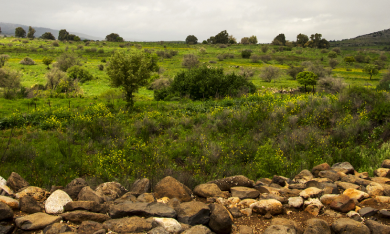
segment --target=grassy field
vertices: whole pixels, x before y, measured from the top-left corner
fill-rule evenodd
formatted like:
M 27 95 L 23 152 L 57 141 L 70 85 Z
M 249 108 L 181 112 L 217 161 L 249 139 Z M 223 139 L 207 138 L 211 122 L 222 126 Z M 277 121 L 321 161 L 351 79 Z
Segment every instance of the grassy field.
M 0 38 L 0 54 L 8 54 L 10 58 L 5 65 L 22 73 L 22 85 L 29 88 L 37 84 L 46 85 L 45 74 L 49 71 L 41 61 L 45 57 L 57 58 L 64 52 L 75 53 L 95 79 L 80 84 L 82 96 L 75 98 L 34 97 L 19 99 L 0 99 L 0 176 L 7 178 L 12 171 L 18 172 L 33 185 L 48 187 L 52 185 L 65 185 L 76 177 L 83 177 L 95 183 L 116 180 L 127 186 L 139 177 L 149 177 L 153 184 L 166 175 L 173 175 L 189 186 L 217 178 L 239 174 L 246 175 L 254 180 L 276 174 L 290 177 L 303 169 L 307 169 L 324 162 L 331 164 L 342 161 L 350 161 L 358 170 L 373 173 L 383 159 L 389 157 L 390 146 L 387 142 L 390 136 L 389 111 L 387 104 L 390 99 L 389 93 L 374 90 L 387 70 L 383 70 L 371 80 L 362 70 L 364 63 L 344 64 L 343 57 L 357 55 L 358 50 L 343 50 L 337 58 L 341 63 L 332 71 L 332 77 L 343 78 L 347 86 L 340 94 L 310 93 L 279 94 L 272 91 L 296 89 L 300 85 L 285 72 L 291 65 L 298 66 L 305 61 L 317 62 L 329 69 L 327 52 L 309 48 L 294 48 L 290 51 L 279 52 L 279 47 L 271 46 L 266 54 L 261 51 L 261 45 L 188 45 L 184 44 L 88 42 L 58 42 L 59 46 L 53 46 L 54 41 Z M 179 52 L 171 58 L 160 58 L 158 78 L 173 78 L 176 74 L 187 69 L 182 67 L 183 55 L 191 53 L 196 54 L 201 62 L 211 66 L 223 68 L 225 73 L 240 73 L 242 69 L 251 69 L 254 74 L 250 79 L 258 89 L 255 93 L 241 97 L 199 101 L 193 101 L 184 98 L 178 101 L 155 101 L 153 91 L 143 87 L 137 92 L 134 111 L 127 111 L 119 89 L 110 87 L 109 78 L 105 72 L 98 69 L 99 64 L 106 66 L 113 52 L 118 50 L 126 51 L 149 50 L 153 52 L 172 50 Z M 279 80 L 265 83 L 259 76 L 261 68 L 269 65 L 280 67 L 283 73 Z M 249 49 L 256 55 L 270 55 L 272 59 L 268 63 L 256 62 L 241 57 L 241 51 Z M 372 61 L 378 59 L 382 52 L 369 48 L 361 48 L 362 53 L 371 57 Z M 25 57 L 31 57 L 37 64 L 29 66 L 18 64 Z M 220 61 L 217 56 L 227 53 L 235 56 Z

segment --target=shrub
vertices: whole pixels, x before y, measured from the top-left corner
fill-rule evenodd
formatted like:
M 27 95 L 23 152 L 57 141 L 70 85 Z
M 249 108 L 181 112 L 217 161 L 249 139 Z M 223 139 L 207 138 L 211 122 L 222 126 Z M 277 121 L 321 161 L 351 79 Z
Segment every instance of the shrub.
M 328 53 L 328 58 L 337 58 L 337 53 L 333 51 L 332 51 Z
M 285 57 L 279 56 L 275 58 L 275 59 L 278 63 L 282 65 L 284 63 Z
M 334 48 L 333 47 L 332 51 L 337 53 L 339 56 L 341 53 L 341 49 L 338 47 Z
M 297 54 L 302 54 L 303 52 L 303 50 L 301 49 L 297 50 L 294 52 Z
M 167 88 L 171 85 L 172 81 L 172 80 L 164 78 L 159 78 L 161 79 L 157 79 L 150 84 L 148 88 L 150 90 L 159 90 Z
M 45 57 L 42 59 L 43 64 L 45 64 L 49 70 L 49 66 L 53 61 L 53 59 L 49 57 Z
M 175 77 L 171 85 L 169 93 L 171 95 L 177 96 L 178 95 L 182 97 L 189 95 L 191 99 L 196 100 L 213 97 L 236 96 L 244 89 L 248 90 L 251 94 L 257 90 L 253 83 L 248 81 L 245 77 L 235 74 L 224 74 L 224 73 L 222 68 L 209 68 L 203 65 L 202 67 L 180 72 Z
M 219 48 L 227 48 L 227 45 L 225 44 L 221 44 L 220 43 Z
M 388 58 L 385 54 L 381 54 L 379 58 L 379 60 L 383 61 L 387 61 L 388 59 Z
M 261 51 L 264 53 L 267 53 L 268 49 L 269 51 L 269 46 L 268 45 L 264 45 L 261 47 Z
M 30 42 L 27 40 L 22 40 L 22 43 L 26 44 Z
M 187 68 L 190 69 L 198 66 L 199 65 L 199 61 L 197 56 L 193 54 L 187 54 L 185 55 L 184 55 L 183 59 L 182 66 Z
M 281 72 L 282 73 L 280 68 L 272 66 L 265 66 L 267 67 L 263 67 L 260 71 L 260 78 L 262 78 L 262 80 L 266 82 L 270 82 L 277 79 L 281 76 Z
M 322 49 L 321 52 L 323 54 L 325 54 L 329 52 L 327 49 Z
M 260 58 L 263 62 L 268 63 L 271 59 L 272 61 L 272 57 L 269 55 L 261 55 Z
M 317 83 L 318 76 L 314 73 L 309 71 L 305 71 L 297 74 L 297 80 L 299 84 L 304 85 L 306 92 L 306 86 L 308 85 L 312 85 L 314 87 Z
M 19 63 L 25 65 L 34 65 L 35 63 L 31 58 L 27 57 L 23 58 Z
M 97 51 L 97 52 L 103 54 L 104 52 L 104 48 L 103 50 L 102 48 Z
M 55 41 L 56 42 L 54 42 L 51 44 L 55 47 L 59 47 L 59 43 Z
M 79 59 L 76 55 L 68 53 L 64 53 L 59 56 L 54 66 L 58 68 L 64 72 L 66 72 L 68 69 L 69 68 L 76 65 L 81 65 L 81 63 Z
M 377 67 L 378 70 L 384 69 L 386 65 L 387 64 L 383 61 L 381 60 L 377 60 L 372 63 Z
M 279 52 L 283 52 L 285 48 L 282 46 L 281 46 L 278 48 Z
M 314 73 L 319 77 L 326 77 L 331 75 L 332 71 L 332 69 L 325 69 L 321 64 L 317 62 L 318 63 L 313 63 L 309 62 L 308 64 L 307 62 L 307 71 L 313 72 Z
M 225 57 L 223 56 L 225 55 L 219 54 L 217 57 L 219 61 L 223 61 Z
M 242 50 L 241 54 L 242 58 L 250 58 L 252 51 L 253 50 L 246 49 L 244 50 Z
M 21 84 L 20 83 L 21 74 L 17 71 L 12 70 L 7 68 L 0 68 L 0 87 L 4 88 L 4 98 L 9 99 L 15 98 L 14 97 L 16 93 L 16 89 L 20 88 Z
M 346 86 L 346 85 L 343 81 L 343 79 L 339 78 L 327 77 L 323 77 L 325 78 L 321 78 L 318 80 L 317 89 L 320 92 L 332 93 L 333 94 L 340 93 Z
M 379 72 L 379 71 L 376 65 L 368 64 L 364 67 L 363 72 L 369 75 L 370 77 L 370 81 L 373 75 L 374 76 L 378 74 Z
M 251 69 L 252 68 L 247 68 L 241 67 L 239 74 L 241 76 L 243 76 L 248 79 L 254 76 L 255 70 Z
M 304 68 L 302 67 L 296 67 L 292 65 L 287 69 L 287 74 L 291 76 L 295 81 L 297 74 L 304 71 Z
M 336 59 L 330 59 L 329 61 L 329 65 L 332 69 L 336 68 L 336 67 L 339 63 L 340 62 Z
M 47 82 L 46 87 L 48 89 L 53 90 L 59 93 L 64 92 L 70 92 L 76 89 L 77 85 L 73 80 L 68 77 L 66 73 L 62 71 L 57 68 L 54 68 L 47 73 L 45 74 Z
M 10 56 L 6 54 L 2 54 L 1 56 L 0 54 L 0 68 L 2 68 L 5 64 L 5 62 L 9 60 Z
M 252 63 L 258 63 L 260 60 L 260 56 L 258 55 L 251 55 L 250 58 Z
M 360 54 L 359 54 L 354 57 L 357 62 L 360 63 L 365 63 L 366 61 L 366 57 L 364 55 Z
M 78 45 L 77 48 L 79 50 L 83 50 L 84 48 L 84 46 L 82 45 Z
M 104 69 L 104 65 L 103 64 L 99 64 L 101 65 L 98 65 L 98 69 L 101 71 L 105 70 Z
M 380 81 L 377 87 L 377 90 L 383 90 L 390 91 L 390 70 L 388 71 L 383 76 L 383 77 Z
M 199 47 L 199 52 L 202 54 L 206 54 L 207 52 L 206 53 L 206 48 L 202 47 L 200 49 Z
M 70 67 L 67 71 L 69 78 L 71 78 L 74 80 L 78 79 L 79 82 L 83 83 L 85 82 L 93 79 L 93 77 L 89 72 L 89 71 L 82 67 L 77 65 Z

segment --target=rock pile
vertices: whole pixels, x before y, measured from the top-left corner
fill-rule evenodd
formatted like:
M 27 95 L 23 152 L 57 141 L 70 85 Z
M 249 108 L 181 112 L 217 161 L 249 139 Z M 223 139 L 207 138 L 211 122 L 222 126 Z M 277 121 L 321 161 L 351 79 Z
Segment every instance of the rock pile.
M 86 233 L 145 233 L 152 234 L 235 233 L 390 233 L 390 160 L 385 160 L 380 168 L 375 171 L 376 177 L 370 178 L 367 173 L 357 173 L 349 162 L 335 164 L 331 167 L 326 163 L 314 167 L 311 171 L 305 169 L 292 179 L 281 176 L 274 176 L 272 180 L 263 178 L 255 182 L 244 176 L 234 176 L 205 183 L 197 186 L 192 190 L 170 176 L 164 177 L 154 188 L 152 193 L 149 179 L 138 179 L 129 191 L 117 182 L 104 183 L 93 189 L 81 178 L 75 179 L 64 187 L 54 186 L 50 191 L 30 185 L 21 176 L 14 172 L 6 180 L 0 176 L 0 233 Z

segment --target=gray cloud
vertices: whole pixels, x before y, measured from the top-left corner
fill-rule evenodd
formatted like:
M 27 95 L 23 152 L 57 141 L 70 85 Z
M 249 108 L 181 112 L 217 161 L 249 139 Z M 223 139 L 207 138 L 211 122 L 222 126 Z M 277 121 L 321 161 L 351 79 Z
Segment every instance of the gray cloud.
M 315 33 L 320 33 L 328 40 L 349 38 L 389 28 L 387 20 L 390 1 L 386 0 L 375 0 L 371 1 L 353 0 L 335 1 L 337 0 L 318 1 L 294 0 L 296 1 L 282 0 L 277 1 L 269 0 L 200 0 L 196 1 L 182 0 L 103 0 L 75 0 L 61 1 L 37 0 L 33 1 L 21 0 L 6 1 L 1 0 L 0 21 L 56 29 L 65 29 L 69 31 L 83 33 L 104 38 L 109 33 L 117 33 L 127 40 L 142 40 L 146 41 L 169 40 L 184 40 L 188 34 L 195 35 L 199 40 L 203 40 L 224 30 L 233 35 L 239 40 L 245 36 L 257 35 L 259 42 L 269 43 L 278 33 L 284 33 L 289 40 L 295 40 L 297 34 L 302 33 L 309 35 Z

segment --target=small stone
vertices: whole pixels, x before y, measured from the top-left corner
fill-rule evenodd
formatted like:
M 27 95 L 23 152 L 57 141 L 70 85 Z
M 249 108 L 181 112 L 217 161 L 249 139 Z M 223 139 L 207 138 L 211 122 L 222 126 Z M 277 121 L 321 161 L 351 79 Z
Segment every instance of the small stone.
M 208 183 L 210 184 L 203 184 L 197 185 L 193 191 L 195 195 L 196 195 L 207 198 L 210 197 L 223 197 L 224 195 L 223 193 L 217 185 L 213 183 Z
M 382 162 L 381 167 L 384 168 L 390 168 L 390 159 L 386 159 Z
M 332 169 L 338 168 L 345 169 L 345 174 L 353 174 L 354 172 L 355 171 L 353 166 L 348 162 L 344 162 L 340 163 L 337 163 L 332 166 Z
M 170 233 L 176 234 L 180 232 L 182 229 L 182 228 L 179 222 L 176 220 L 172 218 L 155 218 L 157 217 L 153 218 L 153 223 L 159 224 L 158 225 L 163 227 L 164 229 Z
M 377 209 L 370 207 L 365 207 L 359 210 L 359 214 L 363 217 L 370 217 L 376 214 L 378 211 Z
M 17 218 L 16 217 L 15 224 L 16 224 L 18 228 L 20 228 L 24 230 L 33 230 L 42 229 L 49 225 L 60 221 L 63 218 L 60 216 L 56 216 L 50 215 L 43 213 L 40 212 L 33 214 Z
M 45 204 L 45 209 L 46 213 L 50 214 L 54 214 L 63 213 L 64 211 L 64 207 L 67 203 L 72 201 L 68 194 L 61 190 L 57 190 L 51 195 L 49 197 L 46 201 Z
M 320 211 L 320 207 L 319 209 L 317 205 L 310 205 L 306 207 L 305 210 L 308 213 L 314 216 L 318 216 L 318 215 Z
M 142 232 L 148 231 L 152 229 L 152 223 L 142 218 L 135 216 L 131 217 L 127 217 L 118 219 L 114 219 L 108 220 L 103 223 L 104 228 L 108 230 L 110 230 L 116 233 L 123 233 L 127 234 L 132 233 L 144 233 Z
M 2 202 L 0 202 L 0 221 L 10 219 L 12 219 L 14 215 L 12 208 L 10 207 L 6 204 Z
M 212 231 L 207 227 L 203 225 L 195 225 L 181 233 L 184 234 L 212 234 Z
M 230 234 L 232 230 L 233 221 L 225 207 L 219 204 L 211 204 L 210 206 L 211 212 L 210 219 L 208 225 L 213 232 L 219 233 Z
M 210 216 L 210 208 L 205 204 L 201 202 L 196 201 L 193 201 L 189 202 L 181 203 L 179 207 L 178 212 L 177 218 L 179 222 L 185 223 L 194 226 L 192 225 L 202 224 L 206 224 L 209 222 Z
M 331 230 L 327 222 L 321 219 L 310 219 L 306 221 L 307 225 L 305 229 L 304 234 L 331 234 Z
M 178 199 L 182 202 L 188 202 L 192 200 L 191 195 L 191 190 L 187 187 L 172 177 L 168 176 L 158 182 L 156 186 L 154 191 L 155 193 L 155 197 L 158 198 L 167 197 L 171 199 L 173 198 L 177 198 Z
M 374 171 L 375 176 L 382 177 L 389 177 L 389 175 L 390 169 L 388 168 L 379 168 Z
M 0 225 L 0 234 L 11 234 L 15 227 L 12 225 L 5 225 L 7 226 Z
M 241 201 L 238 203 L 238 206 L 241 208 L 249 208 L 251 204 L 255 203 L 257 201 L 253 199 L 245 199 Z
M 366 188 L 367 192 L 369 195 L 369 196 L 373 197 L 378 196 L 383 196 L 384 192 L 384 188 L 378 183 L 372 182 L 374 183 L 370 183 Z
M 25 196 L 30 196 L 34 198 L 37 201 L 41 202 L 47 200 L 47 199 L 50 195 L 51 194 L 47 191 L 41 188 L 33 186 L 28 186 L 30 187 L 25 188 L 15 195 L 17 199 L 19 199 Z
M 386 218 L 390 218 L 390 211 L 385 209 L 380 209 L 382 210 L 379 210 L 378 214 L 383 217 Z
M 329 170 L 330 168 L 330 167 L 327 163 L 323 163 L 323 164 L 318 165 L 314 167 L 313 168 L 311 172 L 312 173 L 314 177 L 318 177 L 318 175 L 320 171 Z
M 103 226 L 103 224 L 93 221 L 83 221 L 79 226 L 77 230 L 77 233 L 82 234 L 93 234 L 101 230 L 104 230 L 104 234 L 106 231 Z
M 325 195 L 321 196 L 320 200 L 322 204 L 326 205 L 330 205 L 333 201 L 333 200 L 339 196 L 338 194 L 323 194 Z
M 60 215 L 64 220 L 70 221 L 76 223 L 80 223 L 84 221 L 93 221 L 97 222 L 102 223 L 107 220 L 108 220 L 112 219 L 107 214 L 95 213 L 87 211 L 76 211 L 67 212 Z
M 344 212 L 346 212 L 345 213 L 355 209 L 356 204 L 355 204 L 354 200 L 345 195 L 338 195 L 340 196 L 336 197 L 330 205 L 331 208 L 337 211 Z
M 332 210 L 325 210 L 323 214 L 325 216 L 333 217 L 338 218 L 343 216 L 341 214 L 336 212 Z
M 359 186 L 355 184 L 344 182 L 337 181 L 336 183 L 338 187 L 339 187 L 345 190 L 350 188 L 353 189 L 359 189 Z
M 101 208 L 100 204 L 97 203 L 93 201 L 70 201 L 72 202 L 68 202 L 64 207 L 64 211 L 70 211 L 81 210 L 85 210 L 93 212 L 100 212 Z
M 370 230 L 372 234 L 389 234 L 390 232 L 390 226 L 384 225 L 378 222 L 371 220 L 366 220 L 365 223 L 366 225 Z
M 322 194 L 323 190 L 313 187 L 309 187 L 311 188 L 308 188 L 302 191 L 299 195 L 304 198 L 306 199 L 309 198 L 314 198 L 320 196 Z
M 10 197 L 4 196 L 0 196 L 0 202 L 2 202 L 6 204 L 12 208 L 13 209 L 19 209 L 20 205 L 19 207 L 19 201 L 14 199 Z
M 232 197 L 237 197 L 241 199 L 253 199 L 258 197 L 260 193 L 258 190 L 252 188 L 244 187 L 233 187 L 229 190 L 231 190 Z
M 351 219 L 345 218 L 341 218 L 337 220 L 332 224 L 332 230 L 336 233 L 343 234 L 341 233 L 354 234 L 369 234 L 370 232 L 369 228 L 361 223 Z
M 236 175 L 238 176 L 233 176 L 225 178 L 212 181 L 208 182 L 209 183 L 215 183 L 222 191 L 226 191 L 230 190 L 231 187 L 235 187 L 239 186 L 246 187 L 252 187 L 254 186 L 254 182 L 246 177 L 242 175 Z
M 291 183 L 291 180 L 288 178 L 281 176 L 279 176 L 275 175 L 272 180 L 272 183 L 277 184 L 282 187 L 284 187 L 288 184 Z
M 302 232 L 300 228 L 297 223 L 293 220 L 282 218 L 274 218 L 271 223 L 271 225 L 282 225 L 290 228 L 295 230 L 298 233 L 302 233 Z
M 80 192 L 84 187 L 88 186 L 87 182 L 83 179 L 81 178 L 77 178 L 71 181 L 71 182 L 67 184 L 63 191 L 67 193 L 72 199 L 72 200 L 76 200 L 77 199 Z
M 299 208 L 302 206 L 304 201 L 302 197 L 291 197 L 288 199 L 288 203 L 290 207 Z
M 150 193 L 151 187 L 150 188 L 150 183 L 149 179 L 145 178 L 141 179 L 139 179 L 134 182 L 131 188 L 131 192 L 135 195 L 140 195 L 144 193 Z
M 286 226 L 280 225 L 272 225 L 266 228 L 264 232 L 266 234 L 296 234 L 296 230 Z
M 160 226 L 159 226 L 157 227 L 156 227 L 147 232 L 147 234 L 170 234 L 164 227 Z
M 63 223 L 56 223 L 46 226 L 44 230 L 43 231 L 44 234 L 57 234 L 69 232 L 73 232 L 73 229 L 67 225 Z
M 313 179 L 313 175 L 310 171 L 305 169 L 306 170 L 302 170 L 299 174 L 294 177 L 293 181 L 299 183 L 304 184 L 309 181 Z
M 97 195 L 98 195 L 104 199 L 104 201 L 112 201 L 118 198 L 119 198 L 126 193 L 127 193 L 127 191 L 120 183 L 116 182 L 105 182 L 107 183 L 103 183 L 98 186 L 97 185 L 96 191 L 95 189 Z
M 140 202 L 145 202 L 149 203 L 156 202 L 156 200 L 153 194 L 151 193 L 145 193 L 141 194 L 139 197 L 138 195 L 137 201 Z
M 346 189 L 343 193 L 343 195 L 345 195 L 352 199 L 358 200 L 359 201 L 369 197 L 369 194 L 366 193 L 362 191 L 350 188 L 348 189 Z
M 29 186 L 29 183 L 23 178 L 18 174 L 16 172 L 12 172 L 8 179 L 7 178 L 6 185 L 9 187 L 15 192 L 17 192 L 21 189 Z
M 230 213 L 231 213 L 234 218 L 239 218 L 243 216 L 243 215 L 240 210 L 239 208 L 235 207 L 231 208 L 228 209 Z
M 252 209 L 250 208 L 244 208 L 246 209 L 241 209 L 240 212 L 245 216 L 250 217 L 252 214 Z
M 27 213 L 31 214 L 39 212 L 43 211 L 42 210 L 42 208 L 40 204 L 32 197 L 28 196 L 25 196 L 20 199 L 20 210 Z
M 264 218 L 270 220 L 268 219 L 272 219 L 273 216 L 272 215 L 270 212 L 267 212 L 264 216 Z
M 335 171 L 331 170 L 327 170 L 325 171 L 320 171 L 319 173 L 319 177 L 323 178 L 327 178 L 333 181 L 334 182 L 339 180 L 340 179 L 340 175 Z
M 253 234 L 253 229 L 250 227 L 245 225 L 241 225 L 240 227 L 239 225 L 239 234 Z
M 80 191 L 78 195 L 78 201 L 93 201 L 99 204 L 103 203 L 104 201 L 104 200 L 101 196 L 97 195 L 97 193 L 88 186 L 84 186 Z
M 253 211 L 261 214 L 265 214 L 268 212 L 273 215 L 281 214 L 283 210 L 283 208 L 282 204 L 278 201 L 274 199 L 270 199 L 266 200 L 261 200 L 255 203 L 254 203 L 250 206 Z

